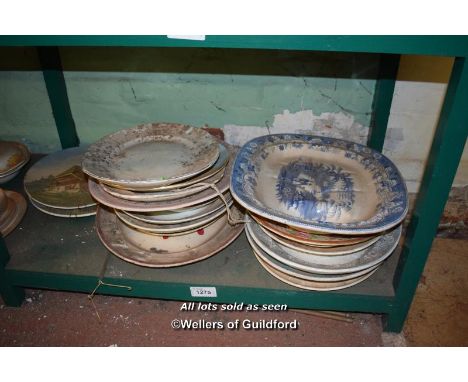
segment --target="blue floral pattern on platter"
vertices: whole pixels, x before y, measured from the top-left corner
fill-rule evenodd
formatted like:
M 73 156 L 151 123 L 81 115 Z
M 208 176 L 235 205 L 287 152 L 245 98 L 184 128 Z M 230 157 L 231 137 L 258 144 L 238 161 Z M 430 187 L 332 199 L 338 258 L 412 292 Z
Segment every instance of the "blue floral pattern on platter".
M 276 186 L 276 194 L 278 201 L 293 209 L 298 210 L 302 217 L 309 220 L 324 220 L 330 217 L 339 217 L 343 210 L 351 210 L 355 197 L 353 186 L 353 180 L 350 174 L 344 171 L 341 167 L 333 165 L 326 165 L 322 163 L 314 163 L 310 161 L 295 160 L 282 167 L 278 176 Z M 332 196 L 336 194 L 336 198 Z
M 402 221 L 408 210 L 408 200 L 406 186 L 399 171 L 389 159 L 377 151 L 359 144 L 338 139 L 298 134 L 276 134 L 256 138 L 246 143 L 240 150 L 234 162 L 231 178 L 231 193 L 239 203 L 249 210 L 263 217 L 301 229 L 313 230 L 321 232 L 348 234 L 363 234 L 380 232 L 390 228 Z M 339 218 L 342 213 L 351 209 L 355 201 L 355 193 L 353 179 L 350 174 L 337 165 L 330 163 L 314 162 L 309 159 L 296 159 L 283 166 L 277 175 L 275 193 L 278 201 L 299 214 L 290 214 L 265 206 L 255 196 L 259 172 L 262 164 L 270 155 L 272 148 L 280 151 L 305 148 L 312 151 L 329 152 L 340 151 L 344 157 L 357 162 L 371 175 L 379 199 L 375 214 L 368 219 L 354 222 L 332 222 L 326 220 L 332 217 Z

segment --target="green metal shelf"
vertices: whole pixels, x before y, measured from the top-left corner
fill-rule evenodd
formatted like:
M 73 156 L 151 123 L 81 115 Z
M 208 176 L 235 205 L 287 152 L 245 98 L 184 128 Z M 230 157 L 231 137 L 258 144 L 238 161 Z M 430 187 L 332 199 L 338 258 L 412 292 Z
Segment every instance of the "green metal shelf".
M 101 278 L 104 282 L 131 286 L 131 290 L 102 285 L 98 293 L 128 296 L 198 301 L 259 303 L 283 303 L 292 308 L 303 308 L 384 313 L 387 331 L 401 331 L 431 247 L 462 153 L 468 135 L 468 37 L 462 36 L 207 36 L 206 41 L 173 40 L 163 36 L 0 36 L 0 46 L 37 46 L 51 105 L 63 147 L 77 146 L 79 141 L 71 113 L 57 46 L 83 46 L 192 47 L 276 49 L 380 53 L 381 61 L 374 100 L 371 128 L 368 145 L 380 151 L 384 142 L 400 54 L 417 54 L 451 56 L 456 58 L 415 208 L 401 246 L 379 270 L 365 282 L 344 290 L 332 292 L 312 292 L 291 287 L 270 276 L 256 261 L 243 235 L 221 253 L 199 263 L 171 269 L 150 269 L 129 264 L 109 254 L 101 244 L 94 231 L 93 218 L 65 219 L 48 216 L 30 207 L 20 226 L 4 240 L 0 238 L 0 290 L 6 304 L 20 306 L 24 297 L 23 287 L 57 289 L 91 293 Z M 216 286 L 218 298 L 193 298 L 190 294 L 189 286 Z M 5 188 L 22 189 L 20 177 L 7 184 Z
M 340 291 L 321 293 L 305 291 L 280 282 L 263 269 L 253 255 L 244 233 L 222 252 L 201 262 L 185 266 L 166 269 L 154 269 L 142 267 L 126 262 L 110 254 L 102 244 L 95 233 L 95 217 L 75 219 L 63 219 L 44 214 L 30 205 L 26 214 L 18 228 L 5 239 L 11 258 L 5 269 L 5 279 L 14 286 L 91 292 L 101 277 L 108 283 L 130 286 L 132 290 L 102 286 L 99 293 L 189 301 L 202 301 L 207 299 L 192 298 L 189 286 L 213 286 L 217 288 L 218 298 L 209 298 L 214 302 L 231 302 L 242 296 L 242 301 L 246 303 L 283 303 L 292 308 L 347 310 L 370 310 L 374 312 L 386 313 L 390 311 L 395 295 L 391 281 L 397 265 L 398 251 L 369 279 L 353 287 Z M 21 192 L 21 184 L 17 181 L 13 188 Z M 371 295 L 375 304 L 367 303 Z

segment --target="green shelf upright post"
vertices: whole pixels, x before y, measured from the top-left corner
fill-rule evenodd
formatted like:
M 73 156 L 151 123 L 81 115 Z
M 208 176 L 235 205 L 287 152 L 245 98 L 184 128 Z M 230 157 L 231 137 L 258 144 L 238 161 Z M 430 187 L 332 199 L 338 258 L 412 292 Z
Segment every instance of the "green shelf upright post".
M 17 307 L 21 305 L 25 295 L 23 289 L 19 287 L 12 285 L 9 283 L 5 273 L 5 267 L 8 262 L 10 258 L 9 254 L 4 238 L 0 235 L 0 294 L 3 298 L 4 302 L 7 306 L 13 306 Z
M 458 57 L 455 61 L 437 128 L 432 145 L 412 218 L 409 225 L 398 268 L 394 278 L 396 306 L 388 316 L 386 324 L 386 330 L 400 332 L 403 326 L 433 242 L 444 207 L 448 197 L 467 138 L 468 132 L 468 66 L 466 57 Z
M 58 47 L 38 47 L 38 54 L 42 69 L 45 83 L 58 133 L 61 143 L 63 149 L 73 147 L 79 146 L 79 140 L 70 107 L 66 85 L 62 69 L 59 50 Z
M 390 112 L 399 64 L 400 59 L 400 55 L 392 54 L 382 54 L 380 57 L 379 69 L 378 76 L 375 88 L 374 99 L 372 107 L 372 115 L 368 140 L 368 146 L 376 150 L 381 152 L 383 148 L 387 129 Z

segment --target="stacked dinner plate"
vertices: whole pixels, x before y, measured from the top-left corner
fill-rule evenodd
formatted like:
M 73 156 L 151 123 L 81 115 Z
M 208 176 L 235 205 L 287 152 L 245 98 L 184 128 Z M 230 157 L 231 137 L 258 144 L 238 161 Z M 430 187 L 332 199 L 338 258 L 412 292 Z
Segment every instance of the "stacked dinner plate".
M 247 237 L 260 264 L 273 276 L 286 283 L 300 288 L 314 290 L 335 290 L 352 286 L 370 277 L 395 250 L 401 235 L 401 222 L 407 213 L 408 203 L 406 187 L 401 175 L 393 163 L 379 152 L 355 143 L 336 139 L 297 134 L 279 134 L 255 138 L 240 149 L 234 163 L 231 178 L 231 191 L 234 198 L 248 210 L 251 222 L 246 225 Z
M 30 153 L 27 147 L 19 142 L 5 141 L 0 141 L 0 184 L 6 183 L 12 179 L 18 174 L 20 169 L 29 161 L 30 157 Z
M 172 267 L 196 262 L 215 254 L 232 242 L 243 231 L 243 224 L 230 224 L 234 219 L 242 220 L 242 215 L 233 202 L 229 189 L 231 171 L 235 153 L 231 147 L 218 141 L 203 129 L 177 124 L 156 123 L 140 125 L 108 135 L 88 148 L 82 163 L 83 171 L 89 175 L 89 189 L 91 194 L 101 205 L 98 210 L 96 222 L 98 234 L 102 242 L 112 253 L 126 261 L 149 267 Z M 235 218 L 228 219 L 227 206 Z
M 56 152 L 42 158 L 31 167 L 26 174 L 24 180 L 24 187 L 31 203 L 34 207 L 47 214 L 60 217 L 73 218 L 94 215 L 97 207 L 96 203 L 89 194 L 87 180 L 81 168 L 81 162 L 86 151 L 87 147 L 75 147 Z

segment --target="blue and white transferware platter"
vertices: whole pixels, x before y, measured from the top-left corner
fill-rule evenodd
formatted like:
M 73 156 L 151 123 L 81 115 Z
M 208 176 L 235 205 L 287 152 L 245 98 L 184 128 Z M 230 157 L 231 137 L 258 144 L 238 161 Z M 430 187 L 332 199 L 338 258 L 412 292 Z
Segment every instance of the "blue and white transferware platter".
M 337 139 L 298 134 L 275 134 L 256 138 L 248 142 L 240 149 L 233 166 L 231 181 L 231 192 L 235 199 L 247 209 L 268 219 L 285 224 L 300 230 L 309 230 L 319 232 L 354 235 L 377 233 L 393 227 L 402 221 L 408 211 L 408 200 L 406 186 L 399 171 L 389 159 L 375 150 L 359 144 Z

